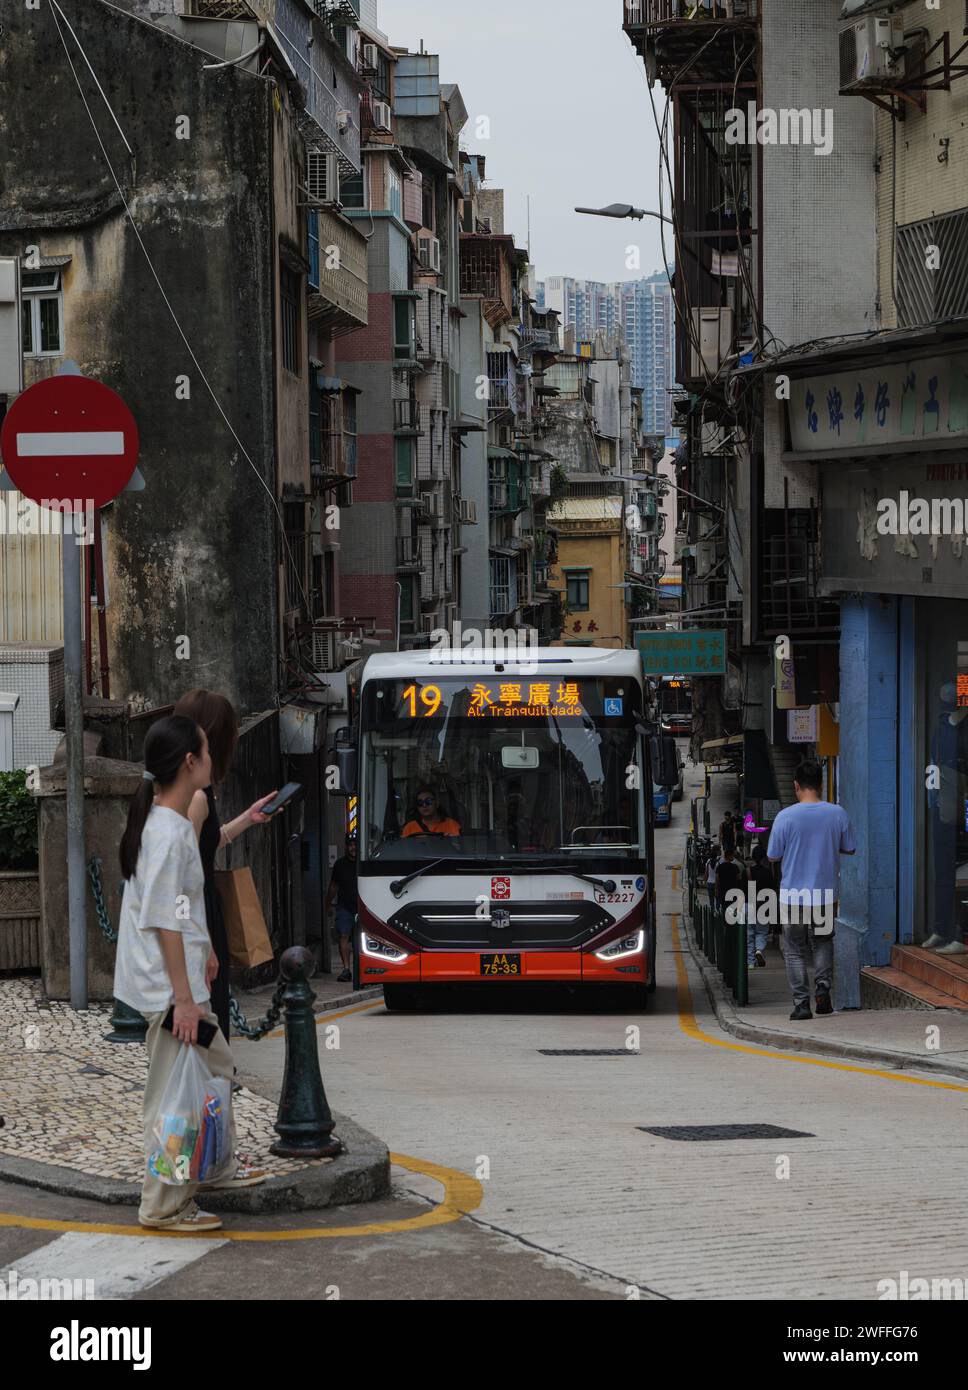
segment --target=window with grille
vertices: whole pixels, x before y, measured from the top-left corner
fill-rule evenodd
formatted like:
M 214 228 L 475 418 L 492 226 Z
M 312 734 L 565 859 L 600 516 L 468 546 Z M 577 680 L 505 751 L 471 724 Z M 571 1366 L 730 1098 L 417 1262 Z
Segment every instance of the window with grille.
M 897 227 L 896 268 L 896 303 L 899 327 L 908 327 L 933 323 L 952 317 L 968 314 L 968 208 L 903 226 Z
M 320 243 L 318 221 L 318 212 L 314 209 L 310 209 L 307 216 L 307 227 L 310 270 L 308 280 L 310 288 L 318 291 L 320 283 Z
M 394 301 L 394 359 L 413 359 L 415 352 L 415 323 L 413 303 L 409 298 L 397 297 Z
M 22 301 L 22 342 L 24 355 L 33 356 L 58 355 L 63 353 L 63 311 L 60 270 L 55 268 L 34 272 L 23 272 L 21 279 Z
M 414 441 L 410 438 L 397 438 L 395 444 L 396 492 L 399 497 L 413 497 L 414 481 Z
M 299 338 L 300 311 L 299 298 L 300 278 L 286 266 L 280 266 L 280 293 L 283 365 L 288 370 L 298 375 L 300 370 Z
M 573 572 L 565 572 L 567 591 L 567 601 L 570 612 L 585 611 L 589 610 L 589 576 L 587 572 Z

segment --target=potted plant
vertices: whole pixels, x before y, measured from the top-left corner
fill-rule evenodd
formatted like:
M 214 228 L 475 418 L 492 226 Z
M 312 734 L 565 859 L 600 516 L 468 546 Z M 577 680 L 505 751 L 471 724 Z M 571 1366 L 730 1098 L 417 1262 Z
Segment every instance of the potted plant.
M 26 786 L 26 772 L 0 772 L 0 969 L 27 969 L 40 967 L 40 902 L 38 860 L 38 819 L 36 802 Z

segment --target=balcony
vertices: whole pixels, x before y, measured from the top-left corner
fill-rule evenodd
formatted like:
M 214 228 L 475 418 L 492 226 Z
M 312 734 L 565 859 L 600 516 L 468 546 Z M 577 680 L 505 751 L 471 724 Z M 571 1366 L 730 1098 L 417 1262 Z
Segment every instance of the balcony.
M 505 511 L 508 506 L 508 485 L 506 481 L 500 480 L 490 480 L 489 485 L 489 508 L 492 512 L 497 511 Z
M 748 54 L 754 41 L 750 35 L 757 27 L 761 11 L 761 0 L 625 0 L 624 30 L 641 56 L 655 62 L 655 80 L 667 87 L 679 73 L 687 73 L 683 80 L 689 83 L 724 80 Z
M 316 326 L 328 329 L 353 329 L 366 326 L 368 322 L 368 278 L 366 238 L 356 229 L 355 225 L 329 209 L 318 208 L 310 222 L 310 292 L 308 298 L 308 317 Z
M 785 534 L 765 537 L 762 543 L 762 560 L 760 606 L 761 637 L 810 633 L 836 633 L 839 628 L 839 607 L 837 603 L 819 594 L 820 562 L 819 543 L 811 534 L 816 528 L 808 522 L 809 513 L 792 510 L 777 515 L 785 519 Z
M 395 435 L 419 435 L 421 431 L 421 410 L 420 403 L 411 397 L 406 399 L 394 399 L 393 404 L 393 427 Z
M 461 295 L 467 297 L 479 297 L 483 300 L 485 317 L 493 329 L 512 319 L 514 300 L 512 273 L 513 238 L 508 235 L 483 235 L 462 232 L 460 238 L 460 283 Z
M 417 570 L 423 567 L 419 540 L 418 536 L 396 536 L 396 569 L 401 570 Z

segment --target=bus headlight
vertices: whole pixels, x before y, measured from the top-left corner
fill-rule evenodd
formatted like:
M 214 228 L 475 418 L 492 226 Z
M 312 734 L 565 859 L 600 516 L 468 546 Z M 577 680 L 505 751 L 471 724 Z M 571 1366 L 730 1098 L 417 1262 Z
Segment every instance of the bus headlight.
M 612 961 L 640 953 L 644 949 L 645 930 L 641 930 L 627 937 L 611 943 L 605 947 L 594 952 L 595 956 L 600 959 Z
M 367 956 L 384 960 L 388 960 L 398 963 L 408 959 L 408 953 L 376 936 L 364 931 L 361 935 L 361 943 L 362 953 Z

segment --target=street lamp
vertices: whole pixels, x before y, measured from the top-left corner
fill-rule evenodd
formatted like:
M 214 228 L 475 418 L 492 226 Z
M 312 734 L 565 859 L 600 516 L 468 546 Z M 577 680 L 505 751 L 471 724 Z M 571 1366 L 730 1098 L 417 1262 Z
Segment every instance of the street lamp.
M 602 208 L 575 207 L 576 213 L 622 219 L 629 218 L 639 220 L 647 216 L 656 218 L 674 226 L 674 220 L 658 212 L 638 208 L 628 204 L 614 203 Z

